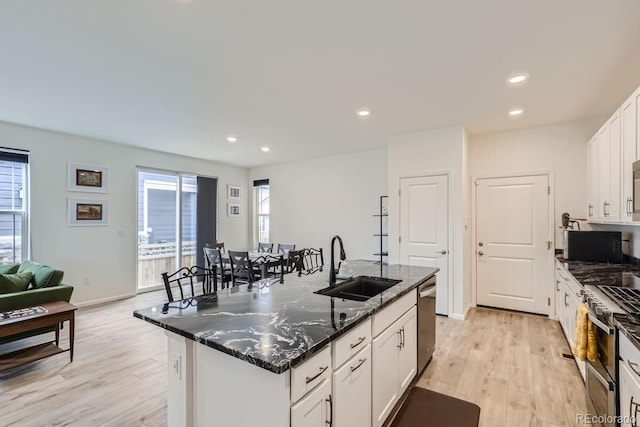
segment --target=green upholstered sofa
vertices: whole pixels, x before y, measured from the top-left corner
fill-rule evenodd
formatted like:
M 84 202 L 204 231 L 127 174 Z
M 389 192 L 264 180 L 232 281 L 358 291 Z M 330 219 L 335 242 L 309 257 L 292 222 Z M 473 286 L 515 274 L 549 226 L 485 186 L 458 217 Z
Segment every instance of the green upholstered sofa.
M 0 312 L 40 305 L 44 303 L 56 301 L 64 301 L 69 302 L 73 291 L 73 287 L 62 283 L 64 273 L 60 270 L 38 263 L 30 261 L 25 261 L 20 264 L 0 266 Z M 44 332 L 43 329 L 29 334 L 21 334 L 0 340 L 0 343 L 22 338 Z M 21 279 L 29 278 L 26 284 Z M 23 283 L 16 284 L 17 280 Z

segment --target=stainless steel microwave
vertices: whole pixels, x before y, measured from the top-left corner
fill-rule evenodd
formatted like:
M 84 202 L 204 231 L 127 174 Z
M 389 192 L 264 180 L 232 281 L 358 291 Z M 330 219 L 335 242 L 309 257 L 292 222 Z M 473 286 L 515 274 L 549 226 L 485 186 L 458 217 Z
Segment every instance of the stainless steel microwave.
M 640 221 L 640 160 L 633 163 L 633 200 L 628 202 L 633 206 L 632 213 L 632 221 Z

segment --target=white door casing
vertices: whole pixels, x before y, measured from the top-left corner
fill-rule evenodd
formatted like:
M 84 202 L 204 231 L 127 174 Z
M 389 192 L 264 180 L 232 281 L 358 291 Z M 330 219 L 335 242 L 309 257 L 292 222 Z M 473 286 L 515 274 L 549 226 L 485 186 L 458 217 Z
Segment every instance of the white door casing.
M 400 178 L 400 240 L 399 244 L 400 254 L 400 263 L 404 264 L 439 268 L 437 275 L 436 310 L 438 314 L 447 315 L 449 310 L 449 291 L 450 287 L 448 270 L 449 254 L 448 238 L 450 225 L 449 220 L 449 180 L 447 174 L 440 175 Z
M 549 299 L 551 295 L 552 271 L 549 265 L 552 249 L 549 220 L 550 188 L 548 175 L 523 176 L 477 179 L 476 184 L 476 288 L 477 304 L 541 314 L 551 314 Z

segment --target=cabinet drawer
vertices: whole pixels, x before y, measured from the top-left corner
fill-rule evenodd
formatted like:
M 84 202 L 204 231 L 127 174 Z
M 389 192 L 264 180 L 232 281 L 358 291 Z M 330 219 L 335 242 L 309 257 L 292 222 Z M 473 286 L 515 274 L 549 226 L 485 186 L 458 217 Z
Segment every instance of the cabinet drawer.
M 412 290 L 412 291 L 374 315 L 372 328 L 374 337 L 378 335 L 382 332 L 398 319 L 413 306 L 416 305 L 417 297 L 417 290 Z
M 369 318 L 360 324 L 333 343 L 333 366 L 335 370 L 339 367 L 351 357 L 369 344 L 371 340 L 371 319 Z
M 332 371 L 331 366 L 331 347 L 328 345 L 310 359 L 298 366 L 291 369 L 291 401 L 294 402 L 298 400 L 305 394 L 310 391 L 325 380 L 330 380 Z

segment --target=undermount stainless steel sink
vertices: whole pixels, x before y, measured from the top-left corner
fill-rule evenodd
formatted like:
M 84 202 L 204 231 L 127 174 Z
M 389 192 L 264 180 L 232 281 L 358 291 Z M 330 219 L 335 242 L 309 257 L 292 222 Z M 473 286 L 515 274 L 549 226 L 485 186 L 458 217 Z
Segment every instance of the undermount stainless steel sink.
M 359 276 L 337 284 L 333 287 L 324 288 L 314 293 L 328 296 L 359 301 L 365 301 L 379 294 L 402 281 L 402 280 L 384 278 L 367 276 Z

